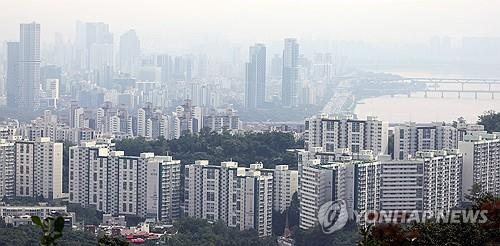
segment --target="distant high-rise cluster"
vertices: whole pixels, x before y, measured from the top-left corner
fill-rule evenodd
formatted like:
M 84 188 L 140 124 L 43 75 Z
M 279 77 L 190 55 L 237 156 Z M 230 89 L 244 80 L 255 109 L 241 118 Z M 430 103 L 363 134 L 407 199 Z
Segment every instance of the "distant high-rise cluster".
M 266 97 L 266 47 L 262 44 L 257 44 L 249 48 L 249 62 L 246 63 L 245 92 L 245 104 L 246 108 L 251 109 L 260 108 L 264 105 Z
M 298 105 L 299 101 L 299 49 L 299 45 L 296 39 L 289 38 L 284 40 L 283 60 L 282 77 L 282 92 L 281 90 L 282 104 L 285 106 L 293 107 Z
M 38 109 L 40 105 L 39 97 L 40 83 L 40 65 L 41 61 L 40 54 L 40 24 L 35 23 L 20 24 L 20 37 L 19 42 L 9 42 L 7 45 L 7 57 L 8 61 L 7 74 L 7 85 L 6 83 L 8 101 L 8 105 L 13 108 L 17 108 L 23 110 L 33 111 Z

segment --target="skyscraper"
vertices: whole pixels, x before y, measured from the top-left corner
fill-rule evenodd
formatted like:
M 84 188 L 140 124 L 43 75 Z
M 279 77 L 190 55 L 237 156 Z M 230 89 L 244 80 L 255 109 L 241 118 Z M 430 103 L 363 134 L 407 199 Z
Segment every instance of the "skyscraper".
M 126 73 L 131 75 L 135 75 L 138 68 L 140 64 L 140 41 L 135 31 L 136 30 L 130 30 L 120 36 L 120 54 L 119 52 L 120 72 L 122 73 Z
M 18 85 L 17 104 L 18 108 L 32 110 L 38 109 L 39 105 L 40 74 L 40 24 L 35 23 L 21 24 L 20 27 L 19 57 L 18 66 Z
M 282 104 L 285 106 L 294 106 L 298 104 L 298 76 L 299 54 L 299 45 L 296 39 L 288 38 L 284 40 L 283 60 L 282 79 Z
M 13 108 L 17 107 L 18 82 L 18 78 L 19 74 L 18 70 L 19 54 L 19 42 L 7 42 L 7 72 L 6 83 L 7 105 L 9 108 Z
M 265 101 L 265 91 L 266 69 L 266 47 L 262 44 L 257 44 L 250 47 L 249 50 L 249 62 L 246 63 L 246 68 L 245 101 L 245 107 L 249 109 L 253 109 L 257 108 L 262 107 Z

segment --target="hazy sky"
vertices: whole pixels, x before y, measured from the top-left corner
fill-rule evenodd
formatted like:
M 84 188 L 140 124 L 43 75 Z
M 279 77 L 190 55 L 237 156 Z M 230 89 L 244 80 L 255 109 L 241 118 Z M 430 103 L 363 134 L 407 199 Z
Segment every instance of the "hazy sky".
M 360 40 L 383 42 L 427 42 L 430 36 L 439 35 L 460 38 L 464 36 L 500 36 L 500 1 L 494 0 L 312 0 L 175 0 L 0 0 L 1 11 L 0 18 L 0 40 L 14 40 L 18 38 L 18 23 L 36 21 L 42 24 L 42 41 L 53 41 L 55 32 L 60 32 L 73 39 L 75 20 L 90 21 L 102 21 L 108 23 L 117 40 L 120 33 L 131 28 L 136 29 L 144 46 L 157 47 L 167 44 L 172 45 L 196 44 L 209 40 L 222 40 L 236 43 L 265 42 L 291 36 L 306 39 L 337 39 Z

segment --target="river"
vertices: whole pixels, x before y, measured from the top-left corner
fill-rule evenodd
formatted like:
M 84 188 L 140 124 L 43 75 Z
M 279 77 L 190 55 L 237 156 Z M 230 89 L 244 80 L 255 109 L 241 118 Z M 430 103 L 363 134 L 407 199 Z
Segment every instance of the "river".
M 474 93 L 462 93 L 459 99 L 457 93 L 445 93 L 443 99 L 441 93 L 429 93 L 426 98 L 423 92 L 420 93 L 412 93 L 410 98 L 406 95 L 385 96 L 365 99 L 358 102 L 354 110 L 360 119 L 370 115 L 378 116 L 379 119 L 393 123 L 400 123 L 409 121 L 420 122 L 431 122 L 440 121 L 450 122 L 460 117 L 464 117 L 467 121 L 472 122 L 477 121 L 478 116 L 486 111 L 491 110 L 500 111 L 500 94 L 496 94 L 494 99 L 491 98 L 491 94 L 479 94 L 476 100 Z M 415 77 L 464 78 L 464 76 L 435 74 L 418 72 L 419 73 L 397 72 L 392 72 L 405 77 Z M 495 85 L 495 90 L 500 90 L 500 85 Z M 472 85 L 467 85 L 469 89 L 473 89 Z M 449 85 L 450 89 L 457 85 Z

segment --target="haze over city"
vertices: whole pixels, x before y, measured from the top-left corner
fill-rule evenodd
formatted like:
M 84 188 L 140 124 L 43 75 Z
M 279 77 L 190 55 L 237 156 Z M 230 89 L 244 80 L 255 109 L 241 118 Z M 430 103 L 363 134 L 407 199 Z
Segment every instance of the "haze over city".
M 110 24 L 110 28 L 113 33 L 122 33 L 129 29 L 136 29 L 143 42 L 145 51 L 173 51 L 178 48 L 185 49 L 217 42 L 244 44 L 259 42 L 280 41 L 283 37 L 292 36 L 304 40 L 352 40 L 389 43 L 416 43 L 427 42 L 431 36 L 448 36 L 459 39 L 463 37 L 482 37 L 499 36 L 500 24 L 497 20 L 500 2 L 492 0 L 469 1 L 465 0 L 423 1 L 401 0 L 382 0 L 378 1 L 364 0 L 353 1 L 339 0 L 328 1 L 322 0 L 233 1 L 229 0 L 214 1 L 165 1 L 147 0 L 138 2 L 129 0 L 121 1 L 116 0 L 102 1 L 94 0 L 84 1 L 78 0 L 70 2 L 63 0 L 46 1 L 28 0 L 3 1 L 3 5 L 8 6 L 9 11 L 5 11 L 0 17 L 0 40 L 13 40 L 18 30 L 15 26 L 5 24 L 37 21 L 43 24 L 42 43 L 53 42 L 55 33 L 62 33 L 66 39 L 74 39 L 74 21 L 100 21 Z
M 500 0 L 257 0 L 253 1 L 87 0 L 0 0 L 0 183 L 0 245 L 237 245 L 280 246 L 392 245 L 500 245 L 500 53 Z

